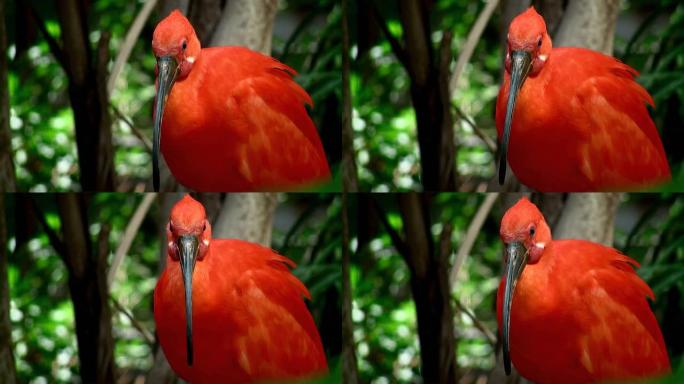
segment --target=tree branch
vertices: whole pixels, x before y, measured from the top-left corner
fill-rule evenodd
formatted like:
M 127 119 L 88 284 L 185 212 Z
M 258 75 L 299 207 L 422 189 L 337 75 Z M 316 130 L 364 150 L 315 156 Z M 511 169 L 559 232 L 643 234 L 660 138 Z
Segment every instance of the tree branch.
M 409 61 L 408 56 L 406 51 L 398 40 L 391 32 L 388 27 L 386 22 L 382 16 L 374 1 L 371 1 L 371 7 L 372 14 L 381 30 L 390 44 L 392 50 L 394 54 L 403 66 L 408 70 L 409 68 Z
M 107 92 L 110 97 L 111 95 L 117 80 L 134 47 L 145 24 L 156 4 L 158 0 L 147 0 L 135 19 L 126 35 L 126 36 L 113 65 L 107 84 Z
M 69 76 L 68 66 L 65 57 L 64 52 L 57 41 L 55 39 L 49 32 L 46 27 L 44 22 L 38 13 L 32 5 L 29 5 L 28 7 L 32 16 L 35 20 L 36 24 L 43 35 L 45 39 L 52 54 L 60 65 L 65 71 Z
M 140 333 L 147 344 L 152 348 L 154 347 L 155 341 L 154 335 L 141 323 L 135 319 L 135 318 L 122 304 L 117 301 L 114 297 L 110 296 L 110 299 L 114 306 L 117 311 L 118 311 L 128 318 L 133 326 Z
M 450 282 L 453 289 L 458 276 L 458 273 L 466 257 L 470 252 L 485 220 L 498 197 L 500 193 L 488 193 L 470 223 L 465 235 L 465 237 L 458 250 L 450 275 Z
M 144 195 L 144 196 L 130 220 L 125 230 L 119 246 L 117 248 L 108 273 L 107 278 L 108 285 L 111 291 L 113 284 L 116 273 L 122 262 L 124 257 L 128 252 L 133 241 L 144 219 L 157 194 L 149 193 Z
M 494 333 L 484 324 L 468 309 L 456 298 L 454 301 L 458 310 L 462 312 L 472 320 L 474 324 L 485 336 L 488 342 L 495 350 L 497 339 Z
M 342 255 L 342 286 L 343 292 L 342 321 L 343 359 L 343 382 L 346 383 L 354 384 L 359 382 L 355 351 L 353 332 L 352 311 L 352 293 L 350 273 L 350 243 L 348 208 L 348 194 L 343 192 L 342 195 L 342 210 L 343 232 Z
M 395 248 L 404 259 L 408 262 L 408 255 L 409 257 L 407 246 L 405 242 L 396 230 L 392 226 L 389 222 L 387 215 L 378 202 L 371 194 L 370 199 L 376 212 L 378 217 L 385 228 L 386 232 L 390 235 L 391 240 Z
M 352 99 L 350 85 L 350 48 L 348 18 L 348 0 L 342 0 L 342 32 L 343 36 L 342 59 L 343 104 L 342 127 L 342 138 L 343 158 L 342 162 L 343 182 L 343 187 L 346 192 L 358 192 L 358 184 L 353 137 L 352 118 Z
M 131 130 L 137 138 L 141 141 L 148 153 L 152 154 L 152 145 L 149 140 L 142 131 L 134 125 L 132 121 L 121 112 L 117 107 L 110 103 L 110 106 L 116 117 L 122 121 L 127 125 L 128 125 Z
M 487 24 L 498 4 L 500 0 L 489 0 L 484 8 L 479 15 L 469 33 L 465 43 L 461 47 L 461 51 L 456 62 L 456 66 L 449 82 L 449 92 L 452 100 L 454 98 L 454 94 L 457 87 L 460 76 L 465 66 L 469 61 L 480 38 Z
M 65 244 L 57 233 L 57 232 L 53 230 L 47 222 L 43 212 L 40 209 L 37 203 L 29 193 L 28 198 L 29 199 L 36 218 L 37 218 L 48 238 L 51 245 L 55 250 L 66 265 L 66 253 Z

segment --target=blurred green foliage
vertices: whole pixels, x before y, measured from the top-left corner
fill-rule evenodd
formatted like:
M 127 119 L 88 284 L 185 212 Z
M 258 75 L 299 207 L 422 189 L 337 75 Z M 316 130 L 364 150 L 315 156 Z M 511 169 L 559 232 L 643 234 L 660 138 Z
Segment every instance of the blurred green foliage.
M 27 237 L 25 225 L 15 226 L 15 218 L 26 215 L 13 195 L 5 195 L 6 200 L 10 258 L 9 263 L 10 315 L 18 380 L 22 383 L 68 383 L 78 381 L 78 357 L 73 310 L 67 282 L 68 273 L 62 261 L 52 248 L 47 237 L 39 227 Z M 330 299 L 341 293 L 341 243 L 340 198 L 329 194 L 281 194 L 275 217 L 272 247 L 298 264 L 293 272 L 308 287 L 313 299 L 307 303 L 324 340 L 339 333 L 339 319 L 336 324 L 329 321 L 330 312 L 339 314 L 340 302 Z M 110 288 L 110 296 L 119 303 L 149 332 L 154 332 L 152 295 L 160 268 L 160 250 L 163 239 L 159 236 L 159 221 L 168 219 L 160 217 L 159 203 L 155 201 L 143 222 Z M 120 243 L 126 226 L 144 195 L 137 194 L 102 193 L 91 196 L 88 208 L 91 239 L 95 241 L 103 224 L 111 228 L 109 239 L 109 261 Z M 153 364 L 153 346 L 149 344 L 127 316 L 119 312 L 111 302 L 115 346 L 115 362 L 118 374 L 126 374 L 130 379 L 145 374 Z M 54 196 L 41 194 L 31 196 L 46 217 L 49 225 L 59 231 L 60 223 Z M 326 345 L 331 372 L 328 378 L 321 379 L 321 383 L 338 381 L 339 371 L 339 349 Z M 22 242 L 17 248 L 17 239 Z
M 79 190 L 78 177 L 78 161 L 75 143 L 73 115 L 68 95 L 68 81 L 66 75 L 52 55 L 44 38 L 34 27 L 28 33 L 25 25 L 16 25 L 24 20 L 25 5 L 9 2 L 7 13 L 7 26 L 9 37 L 9 81 L 12 142 L 17 178 L 17 189 L 21 191 L 58 191 Z M 286 26 L 281 33 L 292 31 L 291 35 L 273 35 L 273 55 L 298 71 L 300 75 L 295 78 L 311 95 L 315 105 L 309 111 L 324 140 L 326 148 L 339 139 L 339 113 L 331 100 L 341 100 L 340 48 L 341 40 L 339 24 L 342 12 L 335 1 L 291 0 L 281 2 L 278 15 Z M 154 96 L 155 62 L 150 45 L 155 22 L 166 16 L 153 13 L 135 44 L 130 57 L 116 83 L 109 103 L 123 114 L 150 140 L 152 136 L 152 101 Z M 120 190 L 141 190 L 151 175 L 151 156 L 129 125 L 118 119 L 116 113 L 112 112 L 112 128 L 115 157 L 114 164 Z M 142 7 L 143 1 L 131 1 L 103 0 L 89 3 L 88 14 L 91 47 L 95 48 L 103 30 L 112 34 L 109 48 L 110 68 L 135 17 Z M 54 2 L 31 1 L 50 33 L 59 41 L 60 29 Z M 338 161 L 340 156 L 339 147 L 328 150 L 334 180 L 318 189 L 322 190 L 341 190 Z M 330 124 L 330 115 L 336 116 L 337 125 Z
M 357 4 L 350 13 L 352 17 L 352 57 L 353 63 L 351 77 L 353 104 L 354 147 L 359 170 L 360 190 L 384 191 L 393 190 L 417 190 L 421 189 L 419 152 L 417 144 L 415 114 L 411 103 L 409 77 L 393 53 L 389 43 L 365 9 Z M 639 80 L 654 97 L 656 105 L 652 115 L 661 133 L 671 166 L 674 182 L 664 189 L 681 190 L 684 183 L 684 35 L 684 5 L 675 0 L 627 0 L 622 2 L 614 54 L 641 72 Z M 501 12 L 499 7 L 490 20 L 459 80 L 452 105 L 477 125 L 485 136 L 496 142 L 495 105 L 502 73 Z M 454 136 L 457 147 L 456 165 L 461 181 L 474 185 L 488 182 L 494 175 L 496 165 L 494 155 L 472 128 L 458 114 L 454 114 L 456 122 Z M 433 46 L 437 48 L 444 30 L 453 32 L 451 71 L 479 12 L 484 8 L 485 1 L 446 0 L 433 3 L 430 21 Z M 402 28 L 393 2 L 375 2 L 395 37 L 401 40 Z M 629 32 L 626 38 L 619 34 Z
M 389 236 L 382 227 L 363 233 L 359 232 L 362 225 L 352 231 L 352 249 L 358 250 L 352 259 L 353 319 L 357 358 L 362 382 L 378 383 L 408 383 L 420 381 L 420 353 L 417 332 L 415 308 L 410 289 L 410 272 L 402 258 L 396 251 Z M 616 219 L 614 247 L 642 263 L 638 272 L 654 291 L 656 299 L 652 306 L 661 326 L 671 358 L 674 373 L 684 357 L 684 335 L 680 329 L 684 318 L 684 196 L 668 194 L 629 194 L 623 198 Z M 457 309 L 456 300 L 471 312 L 479 322 L 497 336 L 496 293 L 503 269 L 502 245 L 499 236 L 499 226 L 504 210 L 499 200 L 486 219 L 471 251 L 459 271 L 457 281 L 452 288 L 455 330 L 457 341 L 456 358 L 460 376 L 467 374 L 471 379 L 480 375 L 487 377 L 497 364 L 495 347 L 470 317 Z M 436 194 L 430 207 L 433 239 L 437 242 L 444 222 L 453 224 L 451 240 L 454 251 L 448 263 L 453 264 L 456 251 L 463 241 L 467 229 L 484 197 L 481 193 Z M 403 225 L 395 195 L 380 194 L 373 196 L 386 212 L 393 227 L 400 231 Z M 352 218 L 351 223 L 367 220 L 366 215 Z M 357 207 L 358 199 L 352 199 L 352 213 Z M 359 239 L 364 239 L 365 244 L 359 249 Z

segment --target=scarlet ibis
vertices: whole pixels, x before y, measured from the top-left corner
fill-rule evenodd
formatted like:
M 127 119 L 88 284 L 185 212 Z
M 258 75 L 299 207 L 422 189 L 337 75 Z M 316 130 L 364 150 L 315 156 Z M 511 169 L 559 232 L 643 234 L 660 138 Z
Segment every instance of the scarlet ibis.
M 633 270 L 640 264 L 616 250 L 596 243 L 580 240 L 552 240 L 550 229 L 540 211 L 524 197 L 506 212 L 501 221 L 500 236 L 504 243 L 507 261 L 506 272 L 500 283 L 497 296 L 497 309 L 499 328 L 503 338 L 504 365 L 506 373 L 510 373 L 512 362 L 521 375 L 537 383 L 581 383 L 616 380 L 663 375 L 670 371 L 668 356 L 660 329 L 645 297 L 654 298 L 652 290 Z
M 184 380 L 194 383 L 241 383 L 308 376 L 324 373 L 328 369 L 318 330 L 302 298 L 311 298 L 305 286 L 288 269 L 295 266 L 291 260 L 257 244 L 234 239 L 211 239 L 211 228 L 202 205 L 186 194 L 172 209 L 167 229 L 168 247 L 167 264 L 154 291 L 154 316 L 160 343 L 166 357 L 174 371 Z
M 176 9 L 158 24 L 153 34 L 152 48 L 156 57 L 157 89 L 154 112 L 153 177 L 155 192 L 159 187 L 158 155 L 160 147 L 171 172 L 181 184 L 198 191 L 242 191 L 291 189 L 322 182 L 330 177 L 328 163 L 317 131 L 305 108 L 305 104 L 312 105 L 311 97 L 291 78 L 297 73 L 291 68 L 270 57 L 243 47 L 228 47 L 202 48 L 191 23 Z
M 670 170 L 658 132 L 646 108 L 647 103 L 654 106 L 650 94 L 633 79 L 639 72 L 611 57 L 591 50 L 579 48 L 553 48 L 542 17 L 531 7 L 514 19 L 509 27 L 504 79 L 496 103 L 496 122 L 499 139 L 502 143 L 499 170 L 499 183 L 504 184 L 507 159 L 514 173 L 523 184 L 540 191 L 585 191 L 637 189 L 655 185 L 670 180 Z

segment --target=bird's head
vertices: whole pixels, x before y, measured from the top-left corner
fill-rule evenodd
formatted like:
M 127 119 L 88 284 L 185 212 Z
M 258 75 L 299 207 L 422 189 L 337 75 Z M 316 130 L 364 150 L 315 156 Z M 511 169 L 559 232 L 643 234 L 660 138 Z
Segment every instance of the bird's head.
M 153 35 L 152 48 L 157 60 L 155 70 L 157 77 L 157 90 L 154 113 L 153 171 L 154 187 L 157 192 L 159 188 L 158 156 L 160 144 L 160 130 L 165 104 L 175 81 L 186 77 L 191 70 L 194 62 L 199 56 L 201 49 L 200 43 L 192 26 L 179 10 L 174 10 L 156 26 Z
M 506 111 L 502 148 L 499 171 L 499 183 L 503 184 L 505 178 L 507 150 L 513 113 L 517 96 L 527 77 L 534 77 L 538 75 L 548 59 L 552 49 L 552 43 L 546 29 L 546 25 L 542 16 L 537 13 L 533 6 L 517 16 L 510 24 L 507 40 L 505 63 L 506 72 L 510 75 L 510 85 Z
M 193 359 L 192 336 L 192 278 L 196 262 L 203 260 L 208 251 L 211 239 L 211 226 L 207 219 L 204 207 L 187 194 L 172 208 L 169 222 L 167 226 L 168 254 L 173 262 L 179 262 L 185 291 L 187 358 L 188 365 L 192 365 Z
M 504 290 L 503 311 L 503 339 L 504 365 L 506 373 L 510 374 L 511 368 L 509 344 L 510 315 L 513 296 L 517 282 L 527 264 L 534 264 L 539 261 L 547 244 L 551 241 L 551 232 L 542 214 L 536 206 L 527 199 L 523 197 L 505 213 L 502 219 L 500 230 L 500 236 L 505 246 L 506 273 Z

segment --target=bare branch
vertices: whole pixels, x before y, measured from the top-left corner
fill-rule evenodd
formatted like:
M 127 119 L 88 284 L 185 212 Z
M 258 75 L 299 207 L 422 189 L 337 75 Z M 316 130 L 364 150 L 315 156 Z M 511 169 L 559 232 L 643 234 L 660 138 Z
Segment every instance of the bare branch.
M 152 348 L 153 348 L 155 341 L 153 334 L 142 324 L 136 320 L 132 314 L 121 304 L 117 301 L 114 297 L 110 296 L 110 299 L 116 309 L 130 320 L 134 328 L 136 328 L 143 337 L 146 343 Z
M 116 273 L 122 262 L 124 257 L 128 252 L 141 224 L 154 200 L 156 198 L 156 194 L 148 193 L 143 198 L 130 220 L 126 228 L 122 239 L 116 251 L 107 276 L 107 283 L 111 290 Z
M 345 191 L 342 195 L 342 211 L 343 233 L 342 256 L 342 300 L 343 298 L 342 313 L 343 354 L 342 358 L 344 382 L 354 384 L 359 382 L 356 360 L 354 339 L 353 335 L 352 308 L 352 293 L 350 273 L 350 258 L 351 258 L 348 209 L 348 195 Z
M 358 188 L 357 169 L 355 161 L 355 154 L 353 142 L 352 115 L 352 99 L 350 85 L 350 48 L 348 18 L 348 0 L 342 0 L 342 27 L 343 38 L 342 57 L 343 105 L 342 128 L 342 138 L 343 158 L 342 162 L 343 182 L 343 187 L 346 192 L 358 192 Z
M 63 69 L 69 74 L 68 68 L 64 54 L 64 53 L 58 42 L 55 39 L 48 31 L 44 22 L 38 13 L 33 6 L 29 5 L 28 7 L 32 16 L 35 20 L 38 27 L 45 39 L 48 44 L 50 51 L 55 58 Z
M 390 44 L 391 47 L 394 54 L 397 58 L 408 71 L 409 68 L 408 57 L 406 52 L 396 37 L 392 34 L 387 25 L 386 21 L 385 21 L 375 3 L 371 1 L 371 8 L 373 16 L 375 19 L 381 30 Z
M 138 38 L 145 24 L 156 4 L 157 4 L 157 0 L 147 0 L 147 1 L 136 17 L 129 30 L 126 36 L 113 65 L 111 73 L 107 82 L 107 93 L 111 96 L 114 87 L 124 65 L 127 61 Z
M 471 30 L 470 31 L 465 43 L 462 47 L 453 73 L 449 83 L 449 92 L 452 99 L 454 98 L 454 94 L 457 87 L 460 76 L 465 66 L 469 61 L 480 38 L 487 24 L 498 4 L 500 0 L 489 0 L 484 8 L 481 12 Z
M 457 115 L 467 123 L 473 130 L 476 134 L 485 144 L 487 148 L 494 157 L 496 157 L 496 143 L 477 126 L 462 110 L 456 106 L 452 105 Z
M 135 126 L 131 120 L 127 117 L 117 108 L 111 103 L 110 106 L 115 115 L 129 127 L 137 138 L 142 142 L 146 149 L 151 155 L 152 151 L 152 145 L 149 139 L 144 135 L 140 129 Z
M 30 201 L 35 215 L 42 227 L 47 236 L 51 245 L 66 264 L 66 251 L 65 244 L 55 230 L 51 228 L 46 219 L 43 212 L 39 207 L 37 203 L 31 195 L 27 196 Z
M 469 310 L 456 298 L 454 301 L 458 309 L 465 314 L 472 320 L 474 324 L 485 336 L 487 340 L 492 347 L 492 348 L 496 348 L 496 337 L 494 333 L 483 323 Z
M 500 193 L 488 193 L 472 220 L 466 232 L 465 237 L 458 250 L 450 275 L 450 282 L 452 287 L 454 287 L 460 269 L 466 257 L 470 252 L 486 218 L 498 197 Z
M 387 215 L 382 208 L 375 198 L 371 195 L 370 199 L 377 213 L 379 218 L 385 229 L 389 235 L 395 248 L 404 258 L 408 260 L 408 250 L 407 245 L 399 234 L 392 226 L 389 222 Z

